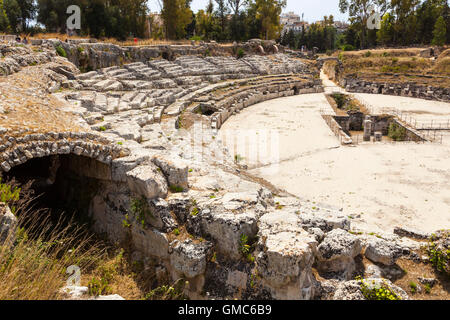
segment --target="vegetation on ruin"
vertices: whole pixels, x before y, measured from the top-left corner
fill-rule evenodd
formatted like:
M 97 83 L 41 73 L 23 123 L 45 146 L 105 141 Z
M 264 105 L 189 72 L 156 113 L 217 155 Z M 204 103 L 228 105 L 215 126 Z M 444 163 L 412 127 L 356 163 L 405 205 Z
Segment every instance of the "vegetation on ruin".
M 16 203 L 20 200 L 20 196 L 21 188 L 17 186 L 10 186 L 12 185 L 6 183 L 2 183 L 2 179 L 0 176 L 0 202 L 2 203 L 6 203 L 9 207 L 12 213 L 15 214 L 16 210 L 16 206 L 15 203 Z
M 156 288 L 149 292 L 144 298 L 144 300 L 187 300 L 187 296 L 183 293 L 185 289 L 190 283 L 182 279 L 181 279 L 177 281 L 172 285 L 164 285 Z
M 429 254 L 430 261 L 435 270 L 441 273 L 446 274 L 450 276 L 450 248 L 446 248 L 445 246 L 437 244 L 433 235 L 429 242 L 427 250 L 428 256 Z M 448 239 L 450 236 L 450 232 L 444 232 L 443 237 Z
M 239 251 L 241 254 L 248 262 L 252 263 L 256 260 L 255 259 L 251 253 L 253 248 L 247 235 L 246 234 L 242 234 L 239 240 L 238 247 L 239 247 Z
M 67 54 L 63 47 L 61 46 L 57 46 L 56 48 L 56 52 L 57 52 L 59 56 L 67 58 Z
M 145 196 L 140 198 L 134 198 L 131 200 L 130 207 L 130 211 L 141 225 L 144 229 L 145 228 L 146 222 L 146 216 L 153 217 L 153 214 L 152 214 L 146 199 L 145 200 Z
M 338 108 L 341 109 L 343 109 L 346 104 L 347 100 L 345 95 L 343 94 L 332 94 L 332 96 L 336 103 Z
M 360 284 L 360 289 L 366 300 L 402 300 L 384 281 L 380 285 L 376 285 L 375 280 L 370 283 L 360 277 L 357 277 L 356 280 L 358 280 Z
M 388 132 L 388 137 L 395 141 L 403 141 L 406 139 L 407 133 L 405 128 L 394 122 L 393 122 L 389 125 Z

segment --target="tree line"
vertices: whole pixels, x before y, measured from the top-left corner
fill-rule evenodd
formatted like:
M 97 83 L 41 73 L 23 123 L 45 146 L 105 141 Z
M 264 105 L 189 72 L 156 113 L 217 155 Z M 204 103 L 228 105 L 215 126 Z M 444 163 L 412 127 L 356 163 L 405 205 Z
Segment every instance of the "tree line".
M 162 34 L 168 39 L 194 39 L 224 41 L 240 41 L 253 38 L 270 39 L 276 39 L 279 35 L 281 30 L 280 21 L 280 17 L 282 10 L 286 5 L 286 0 L 210 0 L 205 8 L 195 13 L 190 8 L 191 0 L 162 0 L 162 10 L 161 12 L 164 23 L 164 29 Z M 157 30 L 153 37 L 161 35 L 161 31 Z
M 11 33 L 26 32 L 26 33 L 49 32 L 66 33 L 66 22 L 69 15 L 65 12 L 70 5 L 78 5 L 81 9 L 81 34 L 99 38 L 102 37 L 112 37 L 120 39 L 124 39 L 131 36 L 140 37 L 144 36 L 146 28 L 146 22 L 148 10 L 147 4 L 149 0 L 0 0 L 0 31 Z M 44 27 L 42 30 L 37 24 L 31 25 L 35 21 Z
M 199 39 L 223 41 L 236 40 L 244 40 L 252 38 L 274 39 L 279 36 L 280 28 L 280 15 L 282 10 L 286 5 L 286 0 L 210 0 L 206 8 L 195 13 L 190 8 L 191 0 L 0 0 L 0 32 L 14 33 L 23 32 L 31 33 L 44 32 L 66 33 L 67 7 L 74 4 L 81 8 L 81 35 L 87 35 L 98 38 L 105 37 L 114 37 L 120 39 L 131 37 L 144 37 L 147 30 L 147 21 L 149 12 L 148 3 L 154 1 L 160 3 L 163 22 L 162 29 L 157 21 L 150 17 L 152 38 L 173 40 L 194 38 Z
M 431 44 L 440 45 L 450 42 L 450 11 L 448 0 L 338 0 L 340 11 L 349 15 L 349 28 L 344 32 L 340 32 L 335 28 L 333 16 L 325 16 L 323 20 L 305 27 L 301 30 L 284 32 L 280 22 L 280 14 L 286 6 L 286 0 L 210 0 L 205 8 L 193 13 L 191 7 L 191 0 L 0 0 L 0 32 L 14 33 L 21 32 L 33 33 L 38 32 L 66 32 L 67 7 L 75 4 L 81 8 L 82 27 L 81 34 L 98 38 L 107 37 L 122 39 L 133 37 L 143 38 L 146 33 L 148 19 L 150 23 L 150 38 L 174 40 L 183 39 L 229 41 L 243 41 L 253 38 L 274 39 L 294 49 L 318 47 L 320 51 L 340 49 L 368 48 L 378 46 L 405 46 L 419 44 L 427 45 Z M 161 22 L 155 15 L 149 16 L 148 3 L 157 1 L 161 8 Z M 370 29 L 368 25 L 373 17 L 374 9 L 381 14 L 380 29 Z
M 345 35 L 345 43 L 356 48 L 365 48 L 374 47 L 378 45 L 389 46 L 405 46 L 425 44 L 442 45 L 450 42 L 450 10 L 448 0 L 427 0 L 423 1 L 417 0 L 339 0 L 339 5 L 341 12 L 348 12 L 351 24 Z M 381 18 L 380 29 L 368 29 L 367 24 L 373 13 L 371 8 L 377 8 L 380 13 Z

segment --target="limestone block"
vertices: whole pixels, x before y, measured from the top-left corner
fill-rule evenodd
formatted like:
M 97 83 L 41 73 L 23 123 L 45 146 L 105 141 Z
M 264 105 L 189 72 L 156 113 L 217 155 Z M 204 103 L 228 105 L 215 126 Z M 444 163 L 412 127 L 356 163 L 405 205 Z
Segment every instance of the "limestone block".
M 132 232 L 132 239 L 134 247 L 140 252 L 144 255 L 148 255 L 164 259 L 169 257 L 169 243 L 166 234 L 163 233 L 153 228 L 144 228 L 139 224 L 133 224 L 131 232 Z
M 164 198 L 167 196 L 168 191 L 168 187 L 166 179 L 156 166 L 148 164 L 150 165 L 141 165 L 126 173 L 126 179 L 131 191 L 139 195 L 146 197 L 147 199 Z
M 196 244 L 191 240 L 186 240 L 183 242 L 178 242 L 177 240 L 173 246 L 173 250 L 170 256 L 170 262 L 171 266 L 175 269 L 179 276 L 184 276 L 188 278 L 193 278 L 204 273 L 206 268 L 207 260 L 210 250 L 211 252 L 212 244 L 206 241 Z
M 239 242 L 242 235 L 245 234 L 250 239 L 255 238 L 257 231 L 257 224 L 256 213 L 249 211 L 242 213 L 234 213 L 219 207 L 209 209 L 203 209 L 200 218 L 201 218 L 200 222 L 202 231 L 213 239 L 218 250 L 232 259 L 238 259 L 242 256 L 239 250 Z
M 395 264 L 396 260 L 402 255 L 402 248 L 392 242 L 377 238 L 373 238 L 368 241 L 366 249 L 364 255 L 370 260 L 377 263 L 381 263 L 385 265 L 391 265 Z
M 342 272 L 347 278 L 351 277 L 355 267 L 354 258 L 361 253 L 362 247 L 360 239 L 344 230 L 340 229 L 335 229 L 328 233 L 325 237 L 322 243 L 318 246 L 317 255 L 318 261 L 317 265 L 319 270 L 325 272 Z
M 339 211 L 330 210 L 329 212 L 321 210 L 317 212 L 303 212 L 300 216 L 301 221 L 302 225 L 306 228 L 320 228 L 323 232 L 328 232 L 334 229 L 350 230 L 350 222 L 349 218 Z
M 166 177 L 170 186 L 176 186 L 180 187 L 184 189 L 188 189 L 188 172 L 189 170 L 188 163 L 182 159 L 174 155 L 169 157 L 170 156 L 166 156 L 156 155 L 152 160 L 153 163 L 160 168 Z
M 269 288 L 273 296 L 277 299 L 311 299 L 315 294 L 315 280 L 312 274 L 312 266 L 314 262 L 317 243 L 315 239 L 300 227 L 298 215 L 291 209 L 283 209 L 281 210 L 275 210 L 262 216 L 260 221 L 259 242 L 257 246 L 261 248 L 258 252 L 256 257 L 258 272 L 261 276 L 265 285 Z

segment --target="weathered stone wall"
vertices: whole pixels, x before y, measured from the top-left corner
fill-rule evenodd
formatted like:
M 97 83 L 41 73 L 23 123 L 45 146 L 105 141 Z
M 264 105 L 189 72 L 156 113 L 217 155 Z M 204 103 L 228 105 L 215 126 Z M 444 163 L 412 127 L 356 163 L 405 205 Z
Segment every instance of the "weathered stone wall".
M 407 83 L 390 83 L 348 78 L 344 78 L 340 83 L 340 85 L 350 92 L 367 93 L 381 94 L 401 96 L 418 98 L 450 102 L 450 89 L 428 86 L 424 86 Z
M 0 146 L 0 169 L 7 172 L 16 166 L 24 163 L 31 159 L 60 154 L 71 154 L 80 155 L 95 159 L 106 164 L 110 164 L 113 159 L 124 155 L 127 151 L 119 146 L 108 145 L 108 139 L 92 133 L 74 132 L 49 133 L 43 134 L 29 134 L 18 137 L 10 135 L 5 131 L 0 137 L 3 142 Z
M 252 40 L 245 43 L 235 43 L 232 45 L 220 45 L 216 43 L 204 43 L 196 44 L 195 42 L 190 45 L 159 45 L 123 47 L 113 44 L 92 42 L 87 40 L 69 40 L 67 43 L 59 40 L 34 40 L 32 44 L 39 45 L 49 45 L 56 48 L 59 47 L 63 49 L 69 61 L 71 62 L 83 71 L 90 71 L 113 66 L 120 66 L 125 63 L 142 62 L 147 62 L 153 59 L 162 58 L 171 61 L 180 56 L 198 55 L 205 56 L 235 56 L 241 48 L 246 54 L 270 54 L 282 52 L 283 48 L 279 46 L 273 41 Z

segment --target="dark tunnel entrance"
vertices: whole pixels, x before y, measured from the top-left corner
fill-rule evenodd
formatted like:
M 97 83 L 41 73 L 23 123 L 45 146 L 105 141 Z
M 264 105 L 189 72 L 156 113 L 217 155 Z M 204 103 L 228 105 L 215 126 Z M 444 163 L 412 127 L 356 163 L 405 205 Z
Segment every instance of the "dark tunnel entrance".
M 50 218 L 53 223 L 58 222 L 62 217 L 65 221 L 73 218 L 73 221 L 80 225 L 91 226 L 90 209 L 91 201 L 101 188 L 102 180 L 108 179 L 110 172 L 109 166 L 90 158 L 69 154 L 71 155 L 57 155 L 32 159 L 21 165 L 12 168 L 10 172 L 4 174 L 4 180 L 8 181 L 15 180 L 18 184 L 22 186 L 30 182 L 30 188 L 33 196 L 38 198 L 32 202 L 33 208 L 39 210 L 49 209 Z

